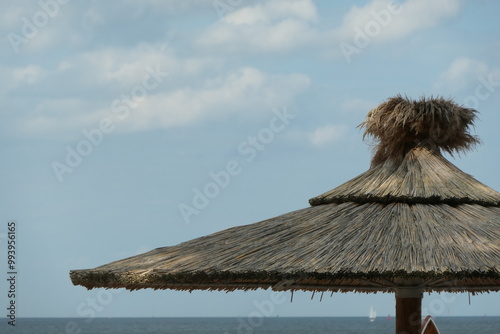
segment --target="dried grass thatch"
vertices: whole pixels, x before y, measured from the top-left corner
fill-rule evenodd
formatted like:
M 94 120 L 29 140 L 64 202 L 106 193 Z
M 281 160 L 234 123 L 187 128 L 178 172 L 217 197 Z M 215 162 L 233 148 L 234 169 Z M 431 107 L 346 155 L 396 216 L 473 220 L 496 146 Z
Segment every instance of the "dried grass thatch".
M 399 95 L 389 99 L 369 112 L 366 119 L 360 126 L 365 128 L 365 136 L 373 137 L 377 143 L 376 150 L 372 163 L 377 164 L 384 161 L 388 158 L 399 160 L 412 148 L 417 145 L 426 146 L 432 149 L 441 149 L 451 154 L 469 150 L 479 142 L 478 138 L 469 133 L 469 126 L 474 125 L 476 110 L 459 106 L 451 100 L 440 98 L 422 98 L 418 101 L 413 101 Z
M 312 206 L 257 223 L 236 227 L 169 247 L 160 248 L 147 253 L 88 270 L 73 270 L 70 275 L 74 284 L 92 288 L 96 287 L 138 289 L 144 288 L 190 290 L 198 289 L 223 290 L 269 288 L 284 290 L 391 292 L 402 286 L 417 287 L 426 291 L 465 291 L 480 292 L 500 290 L 500 194 L 461 171 L 442 156 L 439 149 L 451 152 L 469 148 L 478 141 L 466 131 L 472 123 L 475 111 L 458 107 L 450 101 L 439 99 L 415 102 L 396 97 L 371 111 L 365 124 L 367 134 L 379 138 L 377 162 L 368 171 L 336 188 L 310 200 Z
M 500 290 L 500 233 L 498 221 L 500 208 L 466 204 L 455 207 L 445 204 L 438 205 L 397 203 L 389 204 L 348 202 L 339 204 L 326 204 L 303 209 L 254 224 L 236 227 L 169 247 L 160 248 L 147 253 L 112 263 L 90 270 L 71 271 L 72 282 L 90 288 L 97 287 L 137 289 L 143 288 L 189 290 L 202 289 L 223 290 L 267 288 L 305 290 L 355 291 L 367 292 L 392 291 L 402 281 L 417 282 L 426 291 L 477 291 Z
M 340 203 L 350 201 L 360 203 L 370 202 L 387 203 L 394 202 L 432 204 L 448 204 L 452 205 L 467 204 L 478 204 L 488 206 L 498 206 L 500 202 L 500 193 L 481 183 L 452 164 L 436 151 L 431 151 L 424 147 L 417 146 L 408 152 L 401 162 L 390 159 L 375 165 L 367 171 L 336 188 L 314 198 L 309 201 L 311 205 L 318 205 L 332 203 Z

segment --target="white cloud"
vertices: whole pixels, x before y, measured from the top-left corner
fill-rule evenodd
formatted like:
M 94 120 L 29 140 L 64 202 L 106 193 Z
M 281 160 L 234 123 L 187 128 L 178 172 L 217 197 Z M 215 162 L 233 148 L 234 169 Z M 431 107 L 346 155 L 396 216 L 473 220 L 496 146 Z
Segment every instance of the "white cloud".
M 74 43 L 75 39 L 73 14 L 69 3 L 60 3 L 57 1 L 41 1 L 37 2 L 23 1 L 18 1 L 9 5 L 4 14 L 4 18 L 8 17 L 8 19 L 2 20 L 1 27 L 9 31 L 5 34 L 8 47 L 6 51 L 12 54 L 16 54 L 26 52 L 37 52 L 44 51 L 63 41 L 66 46 Z
M 227 114 L 239 113 L 242 118 L 269 111 L 273 108 L 291 103 L 296 95 L 301 93 L 310 85 L 310 81 L 306 76 L 298 74 L 280 75 L 270 75 L 254 68 L 245 67 L 221 77 L 207 79 L 202 87 L 195 88 L 191 87 L 180 88 L 172 91 L 153 94 L 146 99 L 135 109 L 131 111 L 131 115 L 125 121 L 123 125 L 123 131 L 135 131 L 156 128 L 166 128 L 186 125 L 203 120 L 216 118 Z
M 347 132 L 347 127 L 343 125 L 337 125 L 327 124 L 319 127 L 314 131 L 308 135 L 310 143 L 314 146 L 322 146 L 327 144 L 336 142 L 343 138 Z
M 320 30 L 316 25 L 319 21 L 320 16 L 314 3 L 309 0 L 300 0 L 290 1 L 280 0 L 260 3 L 250 6 L 239 8 L 228 14 L 211 26 L 198 37 L 197 44 L 202 47 L 229 52 L 268 52 L 272 53 L 285 52 L 311 46 L 326 50 L 334 46 L 334 54 L 339 54 L 338 45 L 342 43 L 355 44 L 360 35 L 365 35 L 366 44 L 399 40 L 408 36 L 417 31 L 435 26 L 445 19 L 456 15 L 461 7 L 461 0 L 445 0 L 441 1 L 427 0 L 410 0 L 400 3 L 393 0 L 374 0 L 361 7 L 354 5 L 343 17 L 342 23 L 334 29 L 328 30 Z
M 461 0 L 446 0 L 442 1 L 428 0 L 409 0 L 403 3 L 391 0 L 374 0 L 362 7 L 353 6 L 348 13 L 344 15 L 343 24 L 334 31 L 334 34 L 338 40 L 351 43 L 357 35 L 365 34 L 373 41 L 381 42 L 400 39 L 416 31 L 428 28 L 436 25 L 445 18 L 453 16 L 457 14 L 460 8 Z
M 222 19 L 223 23 L 231 24 L 236 26 L 241 25 L 254 25 L 258 23 L 270 23 L 271 19 L 264 11 L 261 5 L 253 7 L 246 7 L 229 14 Z
M 42 79 L 42 78 L 46 72 L 40 66 L 36 65 L 29 65 L 27 66 L 13 69 L 11 78 L 13 79 L 16 85 L 25 84 L 29 85 L 34 84 Z
M 454 60 L 450 65 L 439 77 L 435 84 L 435 88 L 441 90 L 445 89 L 451 91 L 458 91 L 469 88 L 473 84 L 477 84 L 478 78 L 486 75 L 491 71 L 488 66 L 484 61 L 476 60 L 465 57 L 461 57 Z
M 134 0 L 122 0 L 122 3 L 127 6 L 135 7 L 140 8 L 154 8 L 154 10 L 169 13 L 177 13 L 188 10 L 192 10 L 194 8 L 207 7 L 214 8 L 213 0 L 171 0 L 167 1 L 161 0 L 143 0 L 139 3 Z
M 310 25 L 319 19 L 316 8 L 312 0 L 278 0 L 261 3 L 251 6 L 240 8 L 228 14 L 200 35 L 196 43 L 203 47 L 215 47 L 219 50 L 229 51 L 272 52 L 282 52 L 311 43 L 319 34 Z
M 47 74 L 47 71 L 37 65 L 30 64 L 26 66 L 20 67 L 0 67 L 0 75 L 3 79 L 0 83 L 0 96 L 8 93 L 10 90 L 27 86 L 33 85 L 39 82 L 45 78 Z
M 37 7 L 33 3 L 29 3 L 25 1 L 26 2 L 22 4 L 14 5 L 18 2 L 10 4 L 7 8 L 3 7 L 0 16 L 0 28 L 11 31 L 18 28 L 22 24 L 21 17 L 27 13 L 31 13 L 36 11 Z
M 109 84 L 119 85 L 122 89 L 141 82 L 147 66 L 153 66 L 158 65 L 166 71 L 180 68 L 180 62 L 165 45 L 139 45 L 138 47 L 130 49 L 120 48 L 109 48 L 96 50 L 79 55 L 73 59 L 65 62 L 64 66 L 67 70 L 71 69 L 82 73 L 87 77 L 91 76 L 92 83 Z
M 248 118 L 291 103 L 295 97 L 310 86 L 310 78 L 300 74 L 271 74 L 252 67 L 244 67 L 233 69 L 227 69 L 222 60 L 209 57 L 181 57 L 167 44 L 142 44 L 129 49 L 112 47 L 98 49 L 64 58 L 50 70 L 34 65 L 16 68 L 0 68 L 0 74 L 4 74 L 3 93 L 18 87 L 30 89 L 24 92 L 28 96 L 36 91 L 42 99 L 27 99 L 22 111 L 14 113 L 8 122 L 24 133 L 50 133 L 67 136 L 97 123 L 103 118 L 117 116 L 112 111 L 112 105 L 116 100 L 121 101 L 144 87 L 145 78 L 152 72 L 164 73 L 158 85 L 146 90 L 146 97 L 134 100 L 129 107 L 129 115 L 123 120 L 114 119 L 120 123 L 117 131 L 137 131 L 186 125 L 205 119 L 211 119 L 231 113 L 237 113 Z M 154 80 L 148 79 L 149 85 L 154 84 Z
M 94 7 L 85 10 L 82 14 L 82 24 L 85 29 L 89 30 L 105 24 L 106 20 L 104 16 L 104 13 L 98 10 Z
M 293 101 L 295 97 L 310 86 L 309 77 L 299 74 L 274 75 L 265 73 L 255 68 L 245 67 L 220 76 L 205 78 L 199 85 L 188 84 L 168 89 L 162 89 L 159 85 L 156 89 L 146 90 L 146 95 L 139 98 L 130 98 L 132 91 L 137 85 L 124 92 L 113 96 L 103 102 L 87 101 L 83 98 L 71 99 L 65 98 L 45 100 L 37 104 L 33 111 L 21 118 L 21 130 L 30 133 L 73 133 L 77 135 L 84 129 L 98 126 L 99 121 L 105 118 L 111 119 L 115 124 L 118 132 L 142 131 L 159 128 L 166 128 L 187 125 L 207 119 L 212 119 L 229 114 L 239 113 L 240 117 L 246 118 L 265 113 L 274 108 L 289 104 Z M 163 81 L 172 81 L 171 76 L 166 76 Z M 122 100 L 122 96 L 128 96 L 127 100 Z
M 440 1 L 430 0 L 410 0 L 402 4 L 402 10 L 400 14 L 398 14 L 394 21 L 394 24 L 391 24 L 386 36 L 389 39 L 395 39 L 404 37 L 416 31 L 432 27 L 438 24 L 445 19 L 457 15 L 461 7 L 462 0 L 444 0 Z
M 202 12 L 206 15 L 217 17 L 212 0 L 171 0 L 167 1 L 155 0 L 146 0 L 142 1 L 124 0 L 116 2 L 87 2 L 46 0 L 42 1 L 33 1 L 19 0 L 11 3 L 3 8 L 0 14 L 0 28 L 5 31 L 6 39 L 4 44 L 0 44 L 0 49 L 16 55 L 18 52 L 35 53 L 49 50 L 58 46 L 66 48 L 71 47 L 75 49 L 90 45 L 95 45 L 96 41 L 103 37 L 105 40 L 109 34 L 116 40 L 122 40 L 126 34 L 129 42 L 143 40 L 126 31 L 127 27 L 116 28 L 116 24 L 125 24 L 134 25 L 133 21 L 145 17 L 150 17 L 151 13 L 167 22 L 169 18 L 187 13 Z M 150 23 L 156 21 L 145 19 L 137 30 L 141 30 L 148 26 L 158 31 L 150 31 L 149 34 L 162 31 L 168 24 L 162 24 Z
M 22 132 L 32 134 L 46 134 L 53 133 L 76 136 L 80 135 L 78 130 L 82 130 L 84 126 L 98 122 L 101 116 L 94 112 L 89 112 L 94 104 L 78 98 L 57 98 L 55 99 L 46 99 L 37 103 L 33 110 L 30 111 L 26 114 L 17 122 Z
M 448 94 L 459 100 L 461 104 L 478 110 L 484 107 L 484 102 L 496 94 L 500 88 L 500 67 L 490 67 L 486 62 L 465 57 L 459 57 L 453 61 L 445 71 L 440 74 L 434 85 L 434 89 L 438 91 L 441 95 Z
M 316 8 L 312 1 L 308 0 L 297 0 L 289 1 L 279 0 L 275 1 L 266 2 L 263 4 L 260 3 L 252 7 L 244 7 L 229 14 L 222 19 L 222 21 L 235 25 L 254 25 L 258 23 L 269 23 L 286 18 L 296 18 L 308 22 L 312 22 L 318 20 Z
M 59 63 L 56 71 L 51 74 L 54 81 L 67 80 L 71 81 L 73 93 L 77 90 L 102 94 L 106 92 L 110 95 L 120 95 L 128 92 L 135 86 L 141 83 L 149 68 L 159 68 L 162 72 L 169 72 L 169 80 L 164 80 L 160 88 L 165 89 L 181 86 L 189 82 L 193 82 L 193 78 L 213 73 L 222 69 L 222 60 L 213 58 L 193 56 L 189 57 L 181 57 L 169 46 L 165 44 L 141 44 L 133 48 L 109 47 L 85 52 L 64 60 Z
M 358 98 L 352 98 L 344 101 L 341 106 L 341 110 L 346 113 L 358 115 L 363 115 L 367 114 L 370 110 L 377 106 L 380 102 Z
M 143 43 L 128 47 L 124 44 L 116 43 L 119 47 L 96 47 L 89 51 L 63 58 L 59 63 L 51 62 L 52 69 L 31 65 L 13 70 L 0 70 L 8 80 L 1 88 L 31 86 L 27 94 L 37 88 L 43 91 L 43 100 L 31 102 L 33 117 L 27 121 L 23 112 L 18 114 L 26 128 L 33 132 L 75 127 L 81 128 L 109 114 L 112 101 L 130 92 L 132 88 L 142 83 L 148 67 L 153 68 L 157 66 L 169 75 L 156 90 L 149 91 L 146 98 L 137 105 L 123 124 L 123 131 L 136 131 L 159 127 L 179 126 L 236 112 L 251 114 L 253 110 L 267 110 L 291 103 L 295 97 L 310 86 L 310 78 L 300 74 L 270 74 L 253 67 L 227 68 L 226 56 L 217 58 L 189 48 L 195 43 L 223 51 L 286 52 L 302 46 L 329 44 L 321 48 L 329 48 L 336 43 L 324 43 L 325 31 L 319 31 L 315 27 L 319 20 L 317 8 L 312 0 L 275 0 L 241 4 L 235 10 L 213 24 L 194 42 L 192 32 L 186 33 L 186 49 L 175 51 L 174 46 L 166 43 Z M 402 10 L 386 28 L 385 38 L 399 38 L 416 30 L 439 23 L 440 19 L 453 15 L 459 9 L 459 2 L 452 0 L 436 3 L 426 0 L 409 0 L 402 4 Z M 392 2 L 385 0 L 375 0 L 362 7 L 353 7 L 344 17 L 342 26 L 335 30 L 339 36 L 352 36 L 354 27 L 373 19 L 373 12 L 379 13 Z M 61 30 L 51 38 L 59 39 L 64 32 L 63 27 L 75 17 L 76 9 L 68 5 L 61 8 L 61 15 L 54 18 L 54 24 L 48 24 L 32 42 L 48 45 L 55 42 L 43 39 L 54 29 Z M 104 13 L 98 5 L 88 7 L 82 13 L 91 27 L 105 24 L 107 15 L 119 15 Z M 309 137 L 312 142 L 317 144 L 335 139 L 333 128 L 319 129 Z M 348 111 L 365 109 L 366 103 L 362 101 L 351 101 L 343 107 Z M 162 6 L 163 2 L 151 0 L 146 11 Z M 400 16 L 409 22 L 406 27 L 398 27 Z M 167 5 L 164 11 L 175 10 L 184 4 L 176 1 L 174 10 Z M 125 10 L 131 11 L 136 4 L 127 1 Z M 74 29 L 67 29 L 77 40 L 79 31 Z M 213 3 L 202 0 L 205 9 Z M 194 0 L 189 2 L 190 6 L 198 2 Z M 83 23 L 81 16 L 77 22 Z M 421 17 L 418 21 L 412 17 Z

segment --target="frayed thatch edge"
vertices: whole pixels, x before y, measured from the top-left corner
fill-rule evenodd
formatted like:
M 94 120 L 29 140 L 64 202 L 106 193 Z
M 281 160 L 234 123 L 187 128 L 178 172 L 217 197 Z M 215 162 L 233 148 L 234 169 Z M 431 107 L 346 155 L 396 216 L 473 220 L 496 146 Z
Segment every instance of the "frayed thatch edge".
M 212 272 L 201 271 L 197 272 L 165 273 L 155 271 L 145 274 L 138 274 L 126 272 L 116 272 L 92 270 L 75 270 L 70 272 L 72 283 L 89 289 L 98 288 L 124 288 L 130 290 L 137 290 L 147 288 L 158 290 L 170 289 L 183 291 L 206 290 L 228 291 L 265 289 L 269 288 L 280 291 L 290 290 L 311 291 L 363 292 L 367 293 L 386 292 L 393 292 L 399 285 L 392 280 L 421 280 L 423 290 L 428 291 L 479 292 L 500 291 L 500 273 L 495 270 L 485 271 L 437 272 L 413 272 L 409 273 L 404 271 L 356 273 L 345 270 L 334 273 L 317 273 L 295 272 L 286 274 L 277 272 L 260 271 L 256 272 L 228 272 L 224 271 Z M 469 283 L 464 285 L 461 281 Z M 287 281 L 286 285 L 280 284 Z

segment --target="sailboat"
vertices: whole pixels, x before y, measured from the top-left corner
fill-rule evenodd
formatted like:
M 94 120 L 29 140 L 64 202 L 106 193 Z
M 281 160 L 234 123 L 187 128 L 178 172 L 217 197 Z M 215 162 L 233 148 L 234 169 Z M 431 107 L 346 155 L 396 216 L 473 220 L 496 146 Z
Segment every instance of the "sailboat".
M 373 307 L 373 306 L 370 307 L 369 318 L 370 322 L 373 322 L 376 318 L 376 312 Z

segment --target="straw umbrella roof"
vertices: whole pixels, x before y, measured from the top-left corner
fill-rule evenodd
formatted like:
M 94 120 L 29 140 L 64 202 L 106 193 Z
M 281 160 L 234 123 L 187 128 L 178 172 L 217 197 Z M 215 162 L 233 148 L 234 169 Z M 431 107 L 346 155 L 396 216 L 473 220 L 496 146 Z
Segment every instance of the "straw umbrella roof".
M 70 274 L 73 284 L 91 288 L 126 288 L 132 290 L 145 288 L 187 290 L 203 289 L 222 290 L 269 288 L 280 290 L 391 292 L 402 286 L 417 287 L 423 291 L 462 291 L 483 292 L 500 290 L 500 194 L 462 171 L 442 156 L 441 151 L 453 153 L 466 151 L 479 142 L 469 131 L 475 118 L 475 110 L 458 106 L 450 100 L 439 98 L 412 100 L 396 95 L 370 111 L 364 123 L 365 135 L 375 140 L 375 153 L 369 170 L 332 190 L 311 199 L 309 207 L 249 225 L 235 227 L 173 246 L 165 247 L 88 270 L 73 270 Z

